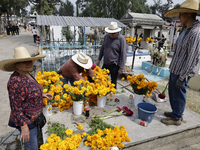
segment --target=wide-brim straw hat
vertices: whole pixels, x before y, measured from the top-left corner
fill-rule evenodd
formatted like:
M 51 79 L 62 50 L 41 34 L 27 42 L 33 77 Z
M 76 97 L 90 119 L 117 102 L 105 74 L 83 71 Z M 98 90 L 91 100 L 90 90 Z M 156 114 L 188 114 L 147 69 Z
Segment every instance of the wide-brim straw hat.
M 0 61 L 0 70 L 5 71 L 14 71 L 16 70 L 15 63 L 27 61 L 35 61 L 43 58 L 47 56 L 45 55 L 38 55 L 34 57 L 31 57 L 31 56 L 28 51 L 25 47 L 16 47 L 14 50 L 14 58 L 12 59 L 7 59 Z
M 168 11 L 163 15 L 166 17 L 175 17 L 179 16 L 179 13 L 195 13 L 199 14 L 200 13 L 199 6 L 199 0 L 187 0 L 181 4 L 180 8 L 178 8 L 172 9 Z
M 72 60 L 77 64 L 85 69 L 90 69 L 92 67 L 93 63 L 91 58 L 84 53 L 83 52 L 79 52 L 81 53 L 78 53 L 73 56 L 72 55 Z
M 107 33 L 116 33 L 121 31 L 121 28 L 119 28 L 117 22 L 111 22 L 109 26 L 110 27 L 106 27 L 105 30 Z

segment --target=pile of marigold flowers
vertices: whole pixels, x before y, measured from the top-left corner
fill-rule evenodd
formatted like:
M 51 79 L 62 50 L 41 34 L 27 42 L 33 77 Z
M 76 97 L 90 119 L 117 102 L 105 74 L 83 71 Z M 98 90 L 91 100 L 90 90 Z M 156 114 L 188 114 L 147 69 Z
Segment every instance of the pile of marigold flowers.
M 67 139 L 66 137 L 63 141 L 60 137 L 53 133 L 47 138 L 47 143 L 44 144 L 40 146 L 40 150 L 74 150 L 78 148 L 82 139 L 82 138 L 86 136 L 86 133 L 84 132 L 81 134 L 74 134 L 73 136 L 73 130 L 71 129 L 67 129 L 65 132 L 66 136 L 67 134 Z
M 116 125 L 114 129 L 107 128 L 103 131 L 98 129 L 97 130 L 98 133 L 90 136 L 90 135 L 85 139 L 87 139 L 84 144 L 86 145 L 84 146 L 91 146 L 91 149 L 93 150 L 102 149 L 109 150 L 110 148 L 111 147 L 118 146 L 118 148 L 124 148 L 124 144 L 121 143 L 124 142 L 129 142 L 131 141 L 129 137 L 128 136 L 127 131 L 126 131 L 124 126 L 123 125 L 119 127 L 117 126 Z
M 155 90 L 157 86 L 157 83 L 153 81 L 153 82 L 146 81 L 146 79 L 144 75 L 142 74 L 138 75 L 131 76 L 129 74 L 127 77 L 128 82 L 129 81 L 132 88 L 135 93 L 141 95 L 145 95 L 149 98 L 153 90 Z
M 44 73 L 38 72 L 37 75 L 36 79 L 39 84 L 43 87 L 43 93 L 49 93 L 53 95 L 53 99 L 51 100 L 46 99 L 48 98 L 43 98 L 43 105 L 46 106 L 48 102 L 51 102 L 53 107 L 57 107 L 61 109 L 59 110 L 62 111 L 71 107 L 73 103 L 71 99 L 70 95 L 64 94 L 63 96 L 63 82 L 58 79 L 63 77 L 55 72 L 56 71 L 48 72 L 44 71 Z

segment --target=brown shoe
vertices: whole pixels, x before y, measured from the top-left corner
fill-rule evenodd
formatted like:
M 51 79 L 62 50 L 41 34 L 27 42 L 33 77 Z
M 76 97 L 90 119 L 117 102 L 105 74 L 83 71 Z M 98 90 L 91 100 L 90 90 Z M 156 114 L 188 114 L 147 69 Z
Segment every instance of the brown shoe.
M 177 126 L 181 125 L 181 119 L 177 120 L 172 117 L 168 117 L 164 119 L 161 119 L 161 122 L 167 125 L 177 125 Z
M 171 112 L 164 112 L 164 115 L 167 117 L 172 117 Z M 182 116 L 181 121 L 183 121 L 183 117 Z

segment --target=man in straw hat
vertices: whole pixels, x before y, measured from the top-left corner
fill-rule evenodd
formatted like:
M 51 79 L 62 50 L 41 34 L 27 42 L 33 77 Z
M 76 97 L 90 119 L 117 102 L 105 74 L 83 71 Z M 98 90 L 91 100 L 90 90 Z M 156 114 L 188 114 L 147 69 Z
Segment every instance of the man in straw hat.
M 38 150 L 38 143 L 37 143 L 40 132 L 41 127 L 36 125 L 34 122 L 34 118 L 41 114 L 42 114 L 43 102 L 43 98 L 53 99 L 53 96 L 48 93 L 43 93 L 43 90 L 41 86 L 30 73 L 33 68 L 33 61 L 35 61 L 43 58 L 47 55 L 39 55 L 32 58 L 29 53 L 25 47 L 16 47 L 14 53 L 14 59 L 8 59 L 0 61 L 0 70 L 7 71 L 14 71 L 11 76 L 7 84 L 7 88 L 9 96 L 10 104 L 11 111 L 8 125 L 15 128 L 19 129 L 21 134 L 20 141 L 23 142 L 26 150 Z
M 93 64 L 92 61 L 92 59 L 84 53 L 82 52 L 81 52 L 72 56 L 72 58 L 67 61 L 63 64 L 58 72 L 63 75 L 63 76 L 65 78 L 60 80 L 64 83 L 62 84 L 68 84 L 68 80 L 72 86 L 73 85 L 74 81 L 79 81 L 77 80 L 83 79 L 81 75 L 79 74 L 82 73 L 85 68 L 87 72 L 89 76 L 90 77 L 94 77 L 94 72 L 91 68 Z
M 122 74 L 126 61 L 126 41 L 124 37 L 119 33 L 121 30 L 121 28 L 119 28 L 116 22 L 111 22 L 109 26 L 110 27 L 105 28 L 105 30 L 108 34 L 105 37 L 105 38 L 104 42 L 100 50 L 99 56 L 97 61 L 96 64 L 99 65 L 102 58 L 103 57 L 104 57 L 103 68 L 109 69 L 111 76 L 111 82 L 115 84 L 115 89 L 117 86 L 117 82 L 118 74 Z
M 169 10 L 169 11 L 165 13 L 165 17 L 172 17 L 179 16 L 179 18 L 182 24 L 186 26 L 186 30 L 184 28 L 178 39 L 175 45 L 174 54 L 171 63 L 169 67 L 170 72 L 169 83 L 169 97 L 172 110 L 172 112 L 165 112 L 164 114 L 167 118 L 161 120 L 162 123 L 169 125 L 180 125 L 183 118 L 182 117 L 185 108 L 186 102 L 186 92 L 188 83 L 190 78 L 198 75 L 200 63 L 200 23 L 196 18 L 197 13 L 200 13 L 199 8 L 198 10 L 199 4 L 199 0 L 187 0 L 181 4 L 180 8 Z

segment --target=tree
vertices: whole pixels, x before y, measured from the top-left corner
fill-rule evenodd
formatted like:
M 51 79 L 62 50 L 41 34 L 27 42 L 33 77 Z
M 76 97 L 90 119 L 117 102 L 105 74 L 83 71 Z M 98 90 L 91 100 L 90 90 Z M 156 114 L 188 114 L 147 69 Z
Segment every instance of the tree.
M 43 11 L 44 11 L 43 15 L 51 15 L 57 12 L 57 10 L 55 6 L 55 3 L 50 3 L 46 0 L 42 1 L 44 2 L 44 6 Z M 31 6 L 31 12 L 32 14 L 35 9 L 38 14 L 41 14 L 41 8 L 39 3 L 35 4 L 32 8 Z
M 74 12 L 74 7 L 72 3 L 68 0 L 66 0 L 66 2 L 60 7 L 59 11 L 59 15 L 62 16 L 73 16 Z
M 172 8 L 173 1 L 171 0 L 167 0 L 167 3 L 163 4 L 162 4 L 161 0 L 154 0 L 154 5 L 150 6 L 151 12 L 152 14 L 156 14 L 162 18 L 162 19 L 166 21 L 171 22 L 171 18 L 168 18 L 164 16 L 165 13 L 171 8 Z M 176 5 L 174 6 L 178 7 L 178 5 Z
M 81 0 L 77 0 L 77 5 L 82 11 L 83 9 L 82 16 L 101 17 L 107 17 L 119 19 L 126 13 L 127 8 L 127 4 L 131 1 L 132 5 L 131 11 L 133 12 L 144 13 L 150 13 L 150 9 L 146 3 L 146 0 Z

